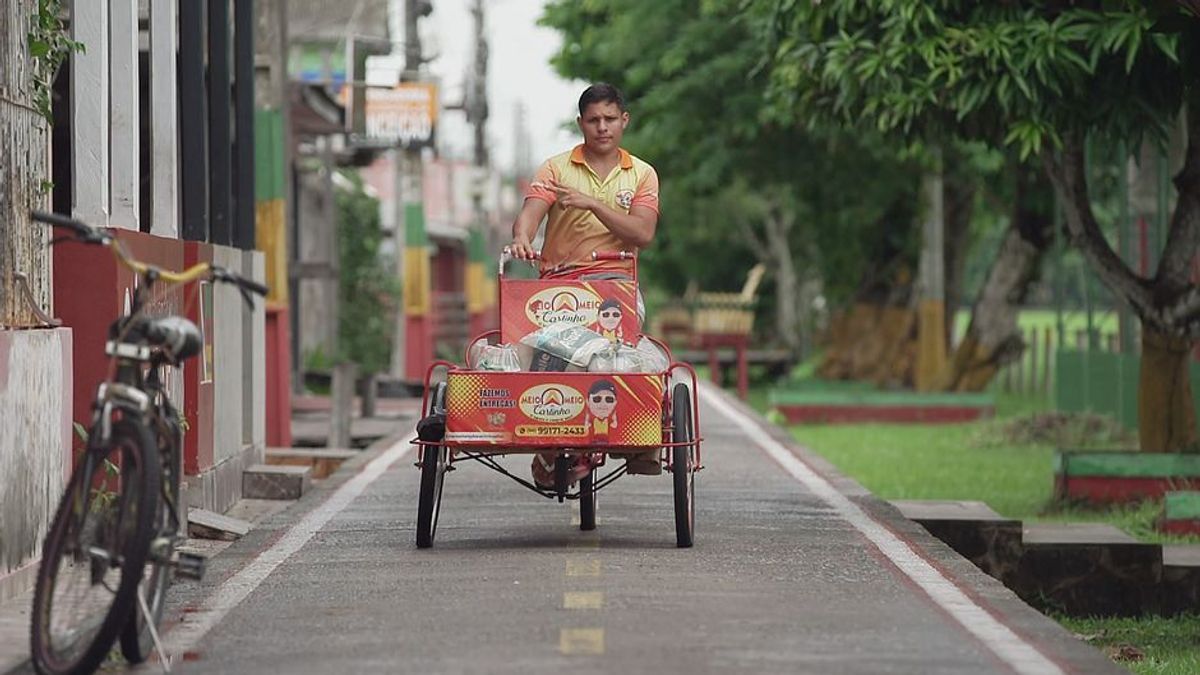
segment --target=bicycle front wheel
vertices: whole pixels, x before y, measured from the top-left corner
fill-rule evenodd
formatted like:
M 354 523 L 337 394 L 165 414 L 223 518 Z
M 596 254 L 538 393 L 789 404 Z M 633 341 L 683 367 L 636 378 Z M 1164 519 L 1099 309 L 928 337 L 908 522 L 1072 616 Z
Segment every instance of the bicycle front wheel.
M 153 530 L 161 478 L 160 461 L 151 435 L 145 427 L 125 419 L 114 423 L 110 442 L 105 447 L 89 449 L 79 460 L 47 536 L 37 578 L 31 624 L 31 647 L 34 669 L 45 675 L 91 673 L 101 665 L 133 608 Z
M 123 656 L 131 664 L 143 663 L 149 656 L 154 646 L 153 636 L 161 622 L 166 602 L 166 592 L 173 579 L 173 561 L 176 538 L 180 534 L 181 492 L 182 461 L 180 437 L 176 429 L 170 428 L 167 434 L 160 433 L 159 443 L 163 477 L 157 511 L 155 525 L 141 583 L 136 591 L 144 598 L 146 615 L 137 601 L 120 636 L 120 645 Z

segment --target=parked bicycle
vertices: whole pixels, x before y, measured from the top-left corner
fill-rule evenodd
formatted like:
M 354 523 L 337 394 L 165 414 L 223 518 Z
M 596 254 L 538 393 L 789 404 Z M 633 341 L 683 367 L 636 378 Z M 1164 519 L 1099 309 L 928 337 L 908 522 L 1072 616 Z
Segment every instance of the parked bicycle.
M 71 232 L 50 243 L 71 240 L 109 248 L 118 262 L 141 277 L 127 314 L 111 324 L 105 349 L 111 360 L 108 377 L 97 389 L 86 446 L 75 467 L 45 541 L 35 590 L 31 631 L 32 660 L 37 672 L 49 675 L 87 673 L 97 670 L 119 638 L 121 652 L 130 663 L 141 663 L 156 649 L 165 667 L 169 667 L 158 634 L 167 589 L 173 576 L 198 579 L 203 575 L 204 558 L 176 550 L 185 537 L 181 510 L 182 422 L 163 385 L 162 366 L 177 366 L 200 352 L 203 338 L 195 324 L 181 316 L 149 317 L 143 311 L 156 284 L 176 285 L 201 280 L 233 284 L 252 305 L 251 293 L 266 295 L 268 288 L 230 271 L 204 262 L 181 272 L 173 272 L 136 260 L 112 233 L 61 215 L 34 212 L 34 219 Z

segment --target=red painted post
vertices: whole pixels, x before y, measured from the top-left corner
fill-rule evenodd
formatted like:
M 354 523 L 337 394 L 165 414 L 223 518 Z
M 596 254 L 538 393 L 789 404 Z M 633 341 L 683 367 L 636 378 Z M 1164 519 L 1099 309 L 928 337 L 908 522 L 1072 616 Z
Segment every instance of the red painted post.
M 747 341 L 745 336 L 736 340 L 735 346 L 737 359 L 737 364 L 738 390 L 739 398 L 744 401 L 748 398 L 748 383 L 747 346 Z
M 271 447 L 288 447 L 292 446 L 291 421 L 291 385 L 290 324 L 288 307 L 283 304 L 269 304 L 266 309 L 266 340 L 267 344 L 266 383 L 266 444 Z
M 721 368 L 717 352 L 717 347 L 715 342 L 710 342 L 707 344 L 708 356 L 708 361 L 710 372 L 710 380 L 719 387 L 722 386 L 722 380 L 723 380 Z

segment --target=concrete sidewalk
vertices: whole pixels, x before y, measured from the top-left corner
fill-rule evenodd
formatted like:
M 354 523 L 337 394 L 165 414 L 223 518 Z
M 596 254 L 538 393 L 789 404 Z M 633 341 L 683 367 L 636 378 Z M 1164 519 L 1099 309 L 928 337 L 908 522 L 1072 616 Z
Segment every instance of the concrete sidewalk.
M 31 612 L 34 592 L 30 589 L 0 604 L 0 673 L 32 673 L 29 658 Z M 379 399 L 376 418 L 355 419 L 355 438 L 367 444 L 373 443 L 387 445 L 411 435 L 421 403 L 420 399 Z M 254 499 L 242 499 L 225 514 L 249 522 L 257 528 L 266 520 L 280 519 L 290 523 L 300 515 L 289 517 L 288 512 L 294 509 L 305 509 L 298 502 Z M 328 433 L 330 401 L 327 397 L 302 396 L 296 398 L 293 407 L 293 429 L 298 427 L 311 433 Z M 227 549 L 238 542 L 191 538 L 180 549 L 206 556 L 212 564 Z M 370 447 L 362 451 L 362 459 L 355 458 L 347 463 L 356 465 L 378 452 Z M 316 480 L 316 488 L 328 481 Z M 175 593 L 180 584 L 176 584 L 170 592 Z

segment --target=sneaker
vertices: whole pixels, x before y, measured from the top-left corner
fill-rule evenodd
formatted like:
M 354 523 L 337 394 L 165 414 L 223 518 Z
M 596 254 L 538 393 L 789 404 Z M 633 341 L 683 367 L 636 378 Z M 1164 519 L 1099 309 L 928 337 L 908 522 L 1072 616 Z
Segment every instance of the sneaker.
M 533 456 L 531 469 L 534 483 L 540 488 L 548 490 L 555 490 L 554 465 L 558 453 L 539 453 Z M 593 469 L 591 456 L 587 454 L 582 454 L 577 456 L 568 473 L 568 487 L 573 486 Z
M 632 455 L 626 458 L 626 472 L 629 474 L 644 475 L 660 475 L 662 472 L 662 464 L 659 458 L 659 451 L 654 450 L 643 453 Z

